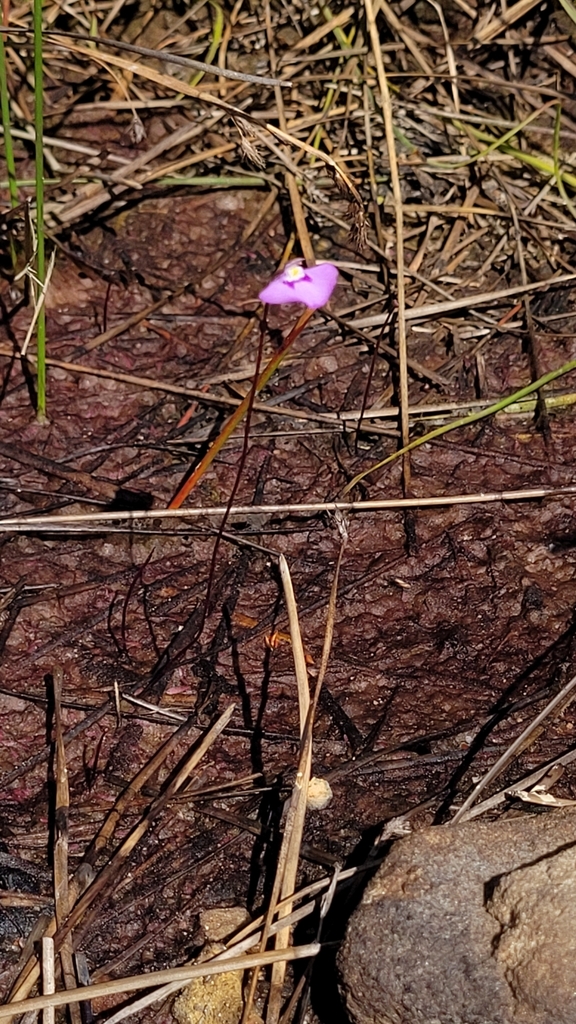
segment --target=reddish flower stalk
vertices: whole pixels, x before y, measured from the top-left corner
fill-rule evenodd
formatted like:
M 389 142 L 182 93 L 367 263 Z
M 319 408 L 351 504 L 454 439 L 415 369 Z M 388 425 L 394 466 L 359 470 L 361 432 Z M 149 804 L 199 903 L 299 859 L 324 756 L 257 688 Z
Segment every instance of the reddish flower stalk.
M 253 387 L 224 425 L 221 431 L 191 475 L 186 478 L 168 505 L 171 510 L 180 508 L 188 496 L 205 473 L 228 439 L 250 409 L 256 395 L 263 389 L 280 365 L 294 342 L 303 331 L 316 309 L 327 302 L 335 286 L 338 274 L 337 269 L 331 264 L 320 264 L 311 268 L 303 268 L 298 261 L 291 261 L 278 276 L 263 289 L 259 297 L 265 303 L 303 302 L 307 307 L 285 339 L 281 347 L 274 355 L 260 374 Z
M 176 494 L 169 503 L 168 508 L 173 509 L 180 508 L 183 503 L 209 467 L 228 439 L 245 416 L 253 396 L 250 391 L 226 422 L 208 450 L 191 475 L 185 479 Z M 259 376 L 254 393 L 257 394 L 265 386 L 284 358 L 289 349 L 305 327 L 315 310 L 307 309 L 301 316 L 285 340 L 282 346 L 275 354 Z

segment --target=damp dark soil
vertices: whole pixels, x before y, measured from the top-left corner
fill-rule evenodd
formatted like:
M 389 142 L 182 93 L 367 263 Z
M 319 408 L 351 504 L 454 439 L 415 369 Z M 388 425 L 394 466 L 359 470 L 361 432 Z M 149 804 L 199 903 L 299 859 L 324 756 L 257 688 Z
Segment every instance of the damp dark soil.
M 0 410 L 1 565 L 0 766 L 0 883 L 9 893 L 30 892 L 29 906 L 8 903 L 1 913 L 0 984 L 8 992 L 30 924 L 48 899 L 52 824 L 51 677 L 61 668 L 70 796 L 70 862 L 73 870 L 119 793 L 185 716 L 193 715 L 194 737 L 232 703 L 232 722 L 201 763 L 193 794 L 168 806 L 75 934 L 94 981 L 183 963 L 198 947 L 198 913 L 210 907 L 241 905 L 256 913 L 265 903 L 277 851 L 280 810 L 294 777 L 299 745 L 298 702 L 277 555 L 284 552 L 291 570 L 312 682 L 320 662 L 329 594 L 342 538 L 331 512 L 286 511 L 283 506 L 332 500 L 355 473 L 396 450 L 397 420 L 377 420 L 388 432 L 347 431 L 324 416 L 362 406 L 373 354 L 367 343 L 320 312 L 261 398 L 269 407 L 255 412 L 236 505 L 274 506 L 277 510 L 232 516 L 217 549 L 208 617 L 199 636 L 219 517 L 74 523 L 49 530 L 6 526 L 6 518 L 164 508 L 230 409 L 219 402 L 247 393 L 258 343 L 257 293 L 276 268 L 286 242 L 281 208 L 274 205 L 247 244 L 241 238 L 266 198 L 258 189 L 151 198 L 101 222 L 59 251 L 48 306 L 48 423 L 36 422 L 30 374 L 10 345 L 23 340 L 31 314 L 5 282 L 2 288 L 2 404 Z M 313 775 L 327 777 L 334 793 L 331 805 L 308 815 L 300 881 L 314 880 L 336 864 L 361 863 L 387 820 L 422 804 L 419 822 L 441 821 L 574 669 L 576 530 L 572 495 L 452 505 L 450 496 L 567 487 L 575 477 L 574 414 L 569 406 L 551 414 L 549 432 L 539 430 L 530 412 L 493 417 L 418 448 L 411 458 L 411 496 L 447 498 L 439 506 L 351 512 L 339 584 L 333 648 L 315 726 Z M 409 355 L 451 382 L 449 390 L 412 374 L 409 404 L 463 402 L 479 397 L 473 338 L 453 346 L 450 331 L 434 321 L 428 332 L 409 330 Z M 531 371 L 521 332 L 501 329 L 486 348 L 482 395 L 497 398 L 526 383 Z M 235 480 L 244 438 L 240 428 L 188 500 L 190 507 L 225 507 Z M 556 717 L 499 782 L 499 787 L 570 747 L 575 739 L 570 710 Z M 377 354 L 367 405 L 397 404 L 395 364 Z M 394 463 L 366 479 L 356 498 L 402 498 L 400 465 Z M 345 230 L 324 224 L 315 241 L 318 254 L 354 264 Z M 542 335 L 544 370 L 576 357 L 576 341 L 561 333 Z M 120 827 L 124 836 L 185 750 L 183 746 L 130 808 Z M 176 293 L 138 323 L 92 347 L 89 343 L 167 293 Z M 330 303 L 334 313 L 355 305 L 361 286 L 348 272 Z M 267 352 L 295 317 L 295 306 L 271 311 Z M 576 782 L 568 770 L 556 792 L 574 798 Z M 167 1009 L 152 1008 L 140 1020 L 167 1020 Z M 177 390 L 196 389 L 207 397 L 188 397 Z M 568 309 L 573 296 L 567 288 L 560 298 Z M 546 294 L 533 307 L 546 310 Z

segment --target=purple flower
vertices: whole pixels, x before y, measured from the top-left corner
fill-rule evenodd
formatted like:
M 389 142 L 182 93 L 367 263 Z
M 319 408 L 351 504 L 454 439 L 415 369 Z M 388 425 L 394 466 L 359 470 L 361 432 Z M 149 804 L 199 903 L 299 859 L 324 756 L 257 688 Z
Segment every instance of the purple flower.
M 262 302 L 270 304 L 279 304 L 295 302 L 301 302 L 310 309 L 318 309 L 328 301 L 336 284 L 338 276 L 338 269 L 332 263 L 324 263 L 309 267 L 302 266 L 302 261 L 298 259 L 289 261 L 282 272 L 271 281 L 259 294 L 259 298 Z

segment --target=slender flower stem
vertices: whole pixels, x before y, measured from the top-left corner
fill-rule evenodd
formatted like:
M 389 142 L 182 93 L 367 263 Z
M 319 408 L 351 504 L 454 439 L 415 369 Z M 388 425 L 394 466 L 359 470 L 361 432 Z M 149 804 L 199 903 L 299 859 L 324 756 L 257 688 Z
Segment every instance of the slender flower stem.
M 245 416 L 255 395 L 259 393 L 268 382 L 281 363 L 294 342 L 302 332 L 316 310 L 306 308 L 284 341 L 281 347 L 274 355 L 258 377 L 256 385 L 228 419 L 205 455 L 191 475 L 185 479 L 176 494 L 169 503 L 168 508 L 173 509 L 179 509 L 190 493 L 207 470 L 230 436 Z
M 267 306 L 264 307 L 264 314 L 260 323 L 260 334 L 254 375 L 248 398 L 249 402 L 247 410 L 242 449 L 236 473 L 235 481 L 228 499 L 227 506 L 219 526 L 211 557 L 204 608 L 195 638 L 199 639 L 203 633 L 206 620 L 210 612 L 212 589 L 215 573 L 217 556 L 220 544 L 242 477 L 249 449 L 250 429 L 255 397 L 258 384 L 265 337 L 267 329 Z
M 44 282 L 45 272 L 44 205 L 44 165 L 43 142 L 43 52 L 42 29 L 42 0 L 34 0 L 33 6 L 34 74 L 34 86 L 35 102 L 34 109 L 35 131 L 35 173 L 36 195 L 36 227 L 37 241 L 36 274 L 41 288 Z M 43 303 L 38 316 L 36 339 L 37 337 L 37 418 L 42 421 L 46 416 L 46 333 L 45 308 Z

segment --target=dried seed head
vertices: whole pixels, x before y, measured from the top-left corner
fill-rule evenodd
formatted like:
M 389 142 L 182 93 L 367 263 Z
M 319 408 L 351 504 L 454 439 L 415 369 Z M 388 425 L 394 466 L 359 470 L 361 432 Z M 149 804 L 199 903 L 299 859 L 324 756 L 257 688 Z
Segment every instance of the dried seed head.
M 363 207 L 358 202 L 354 201 L 349 206 L 348 217 L 352 223 L 350 231 L 350 242 L 358 251 L 362 252 L 367 248 L 368 234 L 368 223 L 367 216 Z
M 265 160 L 258 149 L 255 141 L 257 137 L 250 123 L 239 118 L 234 118 L 234 123 L 238 131 L 240 138 L 240 146 L 242 155 L 246 160 L 257 168 L 262 169 L 265 165 Z
M 132 111 L 132 117 L 128 133 L 131 141 L 134 145 L 138 145 L 146 139 L 146 131 L 143 123 L 135 110 Z

